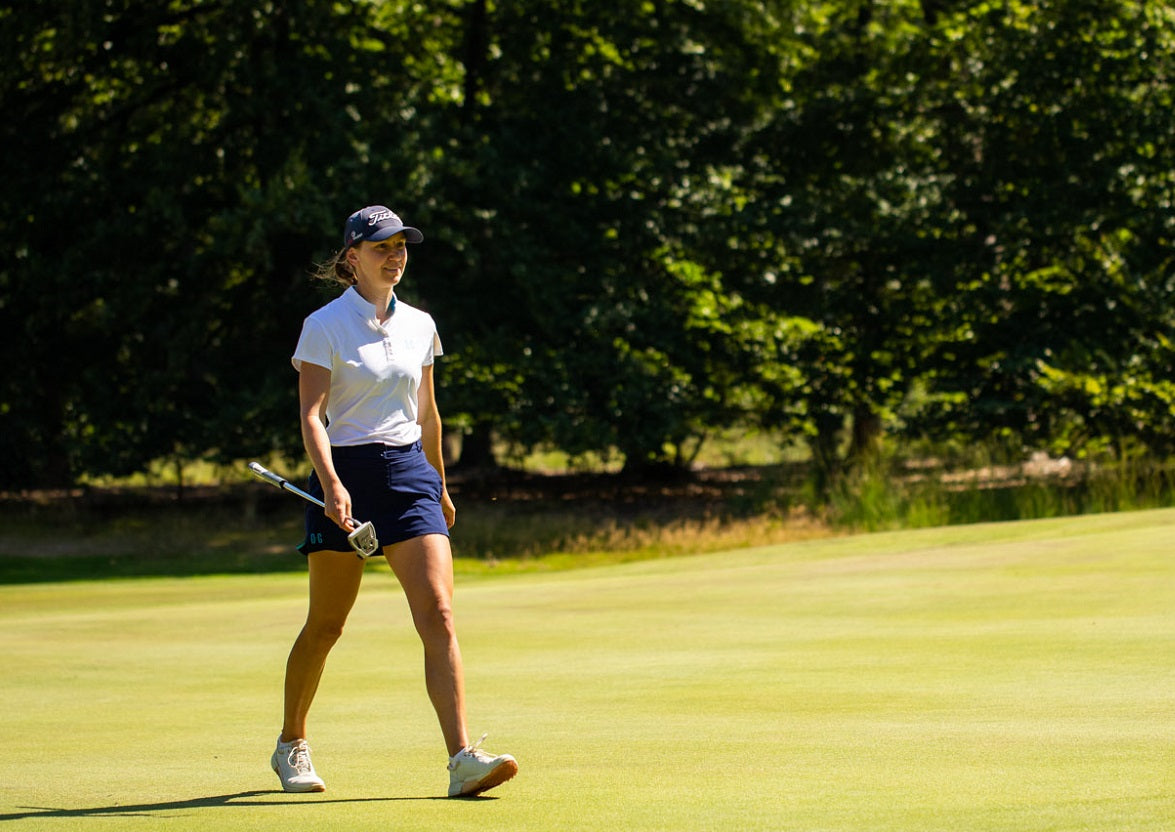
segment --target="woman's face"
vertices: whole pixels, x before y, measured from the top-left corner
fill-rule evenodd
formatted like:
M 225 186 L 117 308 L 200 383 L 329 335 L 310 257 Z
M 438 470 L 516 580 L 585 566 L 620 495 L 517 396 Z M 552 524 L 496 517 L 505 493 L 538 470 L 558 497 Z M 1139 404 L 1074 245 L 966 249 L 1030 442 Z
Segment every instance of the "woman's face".
M 362 242 L 350 249 L 347 256 L 358 281 L 362 285 L 369 285 L 373 287 L 397 286 L 403 276 L 407 263 L 407 245 L 404 233 L 399 233 L 389 238 L 376 242 Z

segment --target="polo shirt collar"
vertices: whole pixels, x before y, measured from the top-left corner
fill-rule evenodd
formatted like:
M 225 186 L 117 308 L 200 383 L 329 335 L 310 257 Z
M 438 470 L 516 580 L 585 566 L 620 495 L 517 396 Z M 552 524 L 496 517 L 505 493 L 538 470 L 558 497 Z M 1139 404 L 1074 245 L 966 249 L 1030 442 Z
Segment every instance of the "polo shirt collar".
M 366 320 L 373 321 L 377 321 L 376 307 L 361 296 L 353 284 L 344 293 L 342 297 L 351 309 L 358 313 Z M 398 301 L 393 291 L 392 307 L 394 308 Z

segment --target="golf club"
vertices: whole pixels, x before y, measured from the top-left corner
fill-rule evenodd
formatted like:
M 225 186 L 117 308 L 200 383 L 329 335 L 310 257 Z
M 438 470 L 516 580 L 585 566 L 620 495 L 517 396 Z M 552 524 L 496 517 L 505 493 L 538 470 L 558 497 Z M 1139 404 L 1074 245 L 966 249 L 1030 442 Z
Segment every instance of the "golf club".
M 348 518 L 359 525 L 347 536 L 348 542 L 359 558 L 364 560 L 376 553 L 379 549 L 379 543 L 373 525 L 369 522 L 361 523 L 353 518 Z M 322 501 L 292 484 L 284 478 L 268 470 L 256 462 L 250 462 L 248 468 L 256 476 L 283 490 L 290 492 L 320 507 L 325 509 L 325 505 Z

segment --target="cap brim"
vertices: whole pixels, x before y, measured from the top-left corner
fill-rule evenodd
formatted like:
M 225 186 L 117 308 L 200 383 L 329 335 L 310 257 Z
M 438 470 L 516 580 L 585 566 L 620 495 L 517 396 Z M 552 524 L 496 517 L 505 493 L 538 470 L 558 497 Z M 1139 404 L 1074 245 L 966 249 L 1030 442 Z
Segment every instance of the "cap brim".
M 419 243 L 423 241 L 423 235 L 419 230 L 413 227 L 403 226 L 391 226 L 380 229 L 373 234 L 361 239 L 373 242 L 381 241 L 402 232 L 405 234 L 406 241 L 410 243 Z

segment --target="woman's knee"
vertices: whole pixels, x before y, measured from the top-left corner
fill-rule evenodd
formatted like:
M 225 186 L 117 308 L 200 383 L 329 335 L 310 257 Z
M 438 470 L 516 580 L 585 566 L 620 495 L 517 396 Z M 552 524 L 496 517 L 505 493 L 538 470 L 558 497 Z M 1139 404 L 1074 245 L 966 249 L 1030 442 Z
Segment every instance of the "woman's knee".
M 455 619 L 451 603 L 444 599 L 437 599 L 423 609 L 414 612 L 414 623 L 419 634 L 426 642 L 433 641 L 445 641 L 456 640 L 456 630 Z
M 303 630 L 305 637 L 319 644 L 331 646 L 338 641 L 342 634 L 345 626 L 345 619 L 317 619 L 311 618 L 306 623 Z

